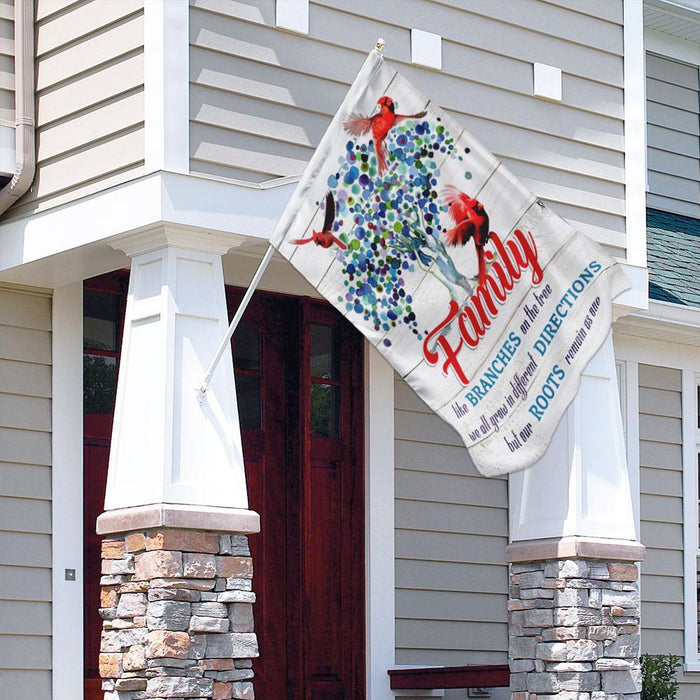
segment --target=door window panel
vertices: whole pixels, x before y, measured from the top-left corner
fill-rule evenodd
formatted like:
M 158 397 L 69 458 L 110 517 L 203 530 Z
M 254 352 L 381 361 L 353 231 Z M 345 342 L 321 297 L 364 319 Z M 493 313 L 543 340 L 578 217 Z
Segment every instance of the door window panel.
M 237 327 L 234 336 L 233 354 L 234 358 L 234 365 L 236 369 L 259 371 L 261 368 L 261 334 L 253 327 L 243 321 L 241 321 Z
M 337 338 L 336 329 L 333 327 L 313 324 L 310 329 L 311 337 L 311 376 L 316 378 L 333 379 L 338 379 L 338 359 Z
M 117 377 L 117 357 L 85 353 L 83 359 L 84 414 L 108 414 L 113 413 L 115 404 Z
M 113 294 L 85 289 L 84 294 L 84 317 L 83 322 L 84 344 L 85 348 L 116 352 L 118 348 L 119 297 Z
M 310 403 L 310 425 L 312 435 L 318 437 L 327 437 L 336 438 L 340 437 L 340 395 L 339 368 L 339 357 L 337 337 L 337 328 L 330 326 L 311 324 L 310 329 L 310 370 L 311 380 Z
M 112 293 L 88 289 L 84 289 L 83 334 L 84 347 L 83 368 L 84 414 L 112 414 L 114 409 L 117 379 L 119 342 L 120 296 Z
M 311 433 L 317 437 L 339 437 L 340 392 L 339 387 L 329 384 L 312 383 L 311 388 Z
M 245 322 L 241 321 L 235 331 L 233 342 L 233 351 L 236 385 L 236 390 L 240 425 L 242 429 L 251 430 L 261 430 L 263 421 L 262 406 L 261 335 L 259 331 Z
M 262 414 L 261 381 L 261 377 L 247 375 L 236 372 L 236 390 L 239 414 L 240 425 L 242 429 L 251 430 L 262 430 Z

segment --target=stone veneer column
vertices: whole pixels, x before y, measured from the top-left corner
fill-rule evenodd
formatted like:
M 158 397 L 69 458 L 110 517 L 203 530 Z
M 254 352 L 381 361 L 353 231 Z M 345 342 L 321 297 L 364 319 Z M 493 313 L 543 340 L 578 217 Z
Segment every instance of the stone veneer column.
M 102 550 L 101 607 L 103 626 L 99 664 L 105 700 L 137 700 L 155 698 L 212 698 L 218 700 L 254 698 L 252 659 L 258 656 L 257 640 L 253 628 L 252 563 L 246 535 L 158 527 L 110 535 L 104 539 Z
M 637 544 L 576 538 L 564 538 L 556 542 L 518 543 L 508 548 L 508 558 L 511 563 L 509 598 L 509 648 L 512 700 L 536 700 L 543 698 L 566 700 L 638 700 L 641 689 L 640 650 L 640 604 L 637 561 L 644 559 L 644 548 Z
M 105 537 L 101 577 L 103 630 L 100 666 L 107 700 L 140 700 L 146 698 L 253 698 L 251 659 L 259 654 L 252 619 L 252 567 L 246 535 L 260 530 L 259 515 L 249 510 L 237 408 L 233 364 L 228 343 L 207 392 L 199 401 L 197 389 L 228 325 L 221 255 L 242 241 L 239 237 L 161 223 L 112 243 L 132 258 L 105 499 L 105 512 L 97 519 L 97 532 Z
M 544 456 L 531 468 L 509 476 L 510 544 L 506 560 L 512 565 L 509 608 L 509 652 L 512 700 L 638 700 L 641 687 L 639 656 L 639 595 L 636 562 L 644 560 L 645 547 L 636 541 L 635 519 L 628 473 L 613 343 L 610 335 L 583 372 L 578 394 L 563 416 Z

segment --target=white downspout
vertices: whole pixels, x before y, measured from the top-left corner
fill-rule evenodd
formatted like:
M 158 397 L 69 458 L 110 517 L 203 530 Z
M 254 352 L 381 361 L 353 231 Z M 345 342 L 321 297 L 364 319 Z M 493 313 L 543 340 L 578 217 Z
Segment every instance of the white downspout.
M 16 166 L 14 176 L 0 191 L 0 215 L 4 212 L 28 190 L 34 178 L 36 166 L 35 143 L 35 100 L 34 77 L 34 0 L 15 0 L 14 11 L 15 67 L 15 122 Z

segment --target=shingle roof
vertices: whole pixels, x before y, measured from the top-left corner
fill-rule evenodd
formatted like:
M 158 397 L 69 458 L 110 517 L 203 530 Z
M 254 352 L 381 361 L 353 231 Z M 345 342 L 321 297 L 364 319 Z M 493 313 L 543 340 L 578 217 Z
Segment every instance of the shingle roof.
M 647 248 L 650 295 L 652 299 L 688 306 L 700 307 L 700 220 L 647 208 Z

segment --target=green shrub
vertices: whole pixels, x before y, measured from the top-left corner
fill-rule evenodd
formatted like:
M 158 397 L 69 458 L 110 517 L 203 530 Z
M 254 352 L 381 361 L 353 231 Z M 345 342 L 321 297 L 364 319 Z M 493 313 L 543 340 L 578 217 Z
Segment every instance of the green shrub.
M 641 700 L 675 700 L 679 683 L 676 679 L 676 672 L 681 663 L 680 657 L 673 655 L 653 655 L 645 654 L 641 656 L 642 678 L 642 687 Z

